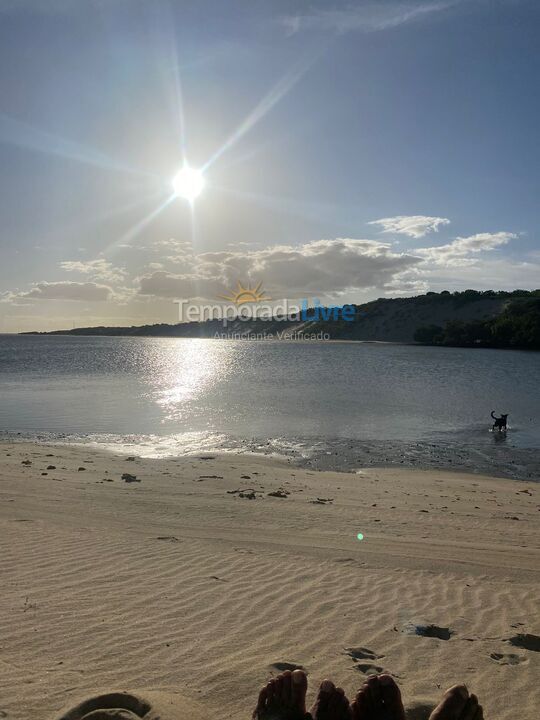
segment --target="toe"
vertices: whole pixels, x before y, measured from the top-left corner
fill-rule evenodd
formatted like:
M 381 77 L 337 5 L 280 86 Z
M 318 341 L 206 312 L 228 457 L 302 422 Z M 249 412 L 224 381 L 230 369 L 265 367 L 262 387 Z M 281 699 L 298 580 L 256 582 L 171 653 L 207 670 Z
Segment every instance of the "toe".
M 478 700 L 475 694 L 471 694 L 469 698 L 466 703 L 465 707 L 462 713 L 460 720 L 474 720 L 477 713 L 478 707 Z
M 351 706 L 347 697 L 343 691 L 340 696 L 339 713 L 339 717 L 345 720 L 350 720 L 352 716 Z
M 330 694 L 329 701 L 328 700 L 329 708 L 335 716 L 341 706 L 344 695 L 344 690 L 339 687 L 334 689 Z
M 440 704 L 435 709 L 430 717 L 430 720 L 459 720 L 469 698 L 469 694 L 465 685 L 455 685 L 446 691 Z
M 267 707 L 271 705 L 276 702 L 279 698 L 280 694 L 280 686 L 281 688 L 279 677 L 270 680 L 267 685 Z
M 347 698 L 342 688 L 338 687 L 336 688 L 331 681 L 324 681 L 321 685 L 316 705 L 317 710 L 314 716 L 315 720 L 351 720 L 352 712 Z
M 252 717 L 255 718 L 259 717 L 264 711 L 266 707 L 268 697 L 268 693 L 267 686 L 266 686 L 261 689 L 258 698 L 257 705 L 253 713 Z
M 297 669 L 293 671 L 291 678 L 292 686 L 291 692 L 294 705 L 303 713 L 305 713 L 305 702 L 307 687 L 307 677 L 304 671 Z
M 333 693 L 335 689 L 335 685 L 332 681 L 328 679 L 324 679 L 320 685 L 319 692 L 319 696 L 323 695 L 327 699 Z
M 365 696 L 363 692 L 359 692 L 356 697 L 351 704 L 351 710 L 354 720 L 362 720 L 366 713 L 366 709 Z
M 355 720 L 362 720 L 370 714 L 370 708 L 372 707 L 371 692 L 368 685 L 364 684 L 359 690 L 353 703 L 352 707 Z
M 286 671 L 280 675 L 281 685 L 280 694 L 282 702 L 286 705 L 290 705 L 292 700 L 292 691 L 291 693 L 292 683 L 291 678 L 292 674 L 291 671 Z
M 381 692 L 379 680 L 378 676 L 372 674 L 366 681 L 366 685 L 368 689 L 371 702 L 376 704 L 381 702 Z
M 326 705 L 327 705 L 331 698 L 335 690 L 335 686 L 333 682 L 328 679 L 322 681 L 319 689 L 318 700 L 321 701 Z
M 379 687 L 381 698 L 390 715 L 396 720 L 405 720 L 405 713 L 399 688 L 393 678 L 389 674 L 384 674 L 379 677 Z
M 321 682 L 318 693 L 312 713 L 314 717 L 317 717 L 323 715 L 328 711 L 329 703 L 335 689 L 333 682 L 328 679 L 326 679 Z
M 368 709 L 369 705 L 366 693 L 366 690 L 363 686 L 358 692 L 355 699 L 351 705 L 352 717 L 356 720 L 362 720 L 366 717 L 368 713 Z

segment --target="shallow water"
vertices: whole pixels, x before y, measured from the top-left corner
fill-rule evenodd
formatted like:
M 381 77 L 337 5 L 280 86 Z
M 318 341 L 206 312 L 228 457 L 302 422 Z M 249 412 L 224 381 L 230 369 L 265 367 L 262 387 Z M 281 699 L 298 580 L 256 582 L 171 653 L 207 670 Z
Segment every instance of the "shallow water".
M 537 417 L 540 382 L 540 354 L 515 351 L 478 350 L 361 343 L 219 341 L 192 339 L 70 337 L 66 336 L 5 336 L 0 336 L 0 430 L 33 434 L 67 434 L 74 438 L 126 445 L 131 440 L 146 449 L 146 454 L 168 454 L 221 447 L 242 447 L 302 456 L 325 455 L 359 442 L 387 448 L 393 459 L 397 448 L 430 444 L 445 448 L 473 447 L 481 453 L 502 444 L 523 450 L 540 448 L 540 424 Z M 490 434 L 490 410 L 510 413 L 508 436 Z

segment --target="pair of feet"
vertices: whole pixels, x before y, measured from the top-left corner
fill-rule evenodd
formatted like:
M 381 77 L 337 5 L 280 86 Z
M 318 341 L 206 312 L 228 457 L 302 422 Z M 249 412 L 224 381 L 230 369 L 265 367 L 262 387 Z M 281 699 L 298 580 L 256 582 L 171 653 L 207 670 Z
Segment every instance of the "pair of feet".
M 315 703 L 310 712 L 306 712 L 307 676 L 302 670 L 285 671 L 270 681 L 260 692 L 257 705 L 253 713 L 253 720 L 335 720 L 405 720 L 405 713 L 399 688 L 391 676 L 386 674 L 369 677 L 357 694 L 354 701 L 350 704 L 342 688 L 337 687 L 329 680 L 325 680 L 321 683 Z M 476 696 L 469 693 L 465 685 L 457 685 L 447 690 L 438 706 L 433 711 L 429 720 L 483 720 L 483 712 Z

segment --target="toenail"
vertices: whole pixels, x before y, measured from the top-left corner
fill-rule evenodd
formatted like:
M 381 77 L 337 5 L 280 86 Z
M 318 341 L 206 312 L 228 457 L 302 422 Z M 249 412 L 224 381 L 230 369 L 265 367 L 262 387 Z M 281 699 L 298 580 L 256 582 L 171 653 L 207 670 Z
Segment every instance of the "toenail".
M 379 678 L 381 684 L 387 686 L 393 684 L 393 680 L 391 676 L 389 675 L 381 675 Z
M 321 689 L 325 692 L 331 692 L 333 689 L 333 683 L 329 680 L 324 680 L 321 684 Z
M 300 669 L 299 671 L 298 669 L 293 671 L 292 675 L 292 679 L 293 683 L 297 684 L 301 684 L 303 682 L 304 678 L 304 674 Z

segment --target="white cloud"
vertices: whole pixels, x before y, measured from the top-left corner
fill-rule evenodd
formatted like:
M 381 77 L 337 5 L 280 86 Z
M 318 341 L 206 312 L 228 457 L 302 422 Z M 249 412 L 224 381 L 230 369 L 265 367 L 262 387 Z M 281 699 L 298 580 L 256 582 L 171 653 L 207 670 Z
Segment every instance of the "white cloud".
M 418 263 L 420 259 L 408 254 L 394 252 L 388 244 L 369 240 L 336 239 L 316 241 L 299 246 L 275 246 L 249 252 L 208 252 L 195 255 L 184 252 L 181 272 L 168 272 L 160 270 L 139 278 L 141 294 L 175 298 L 215 298 L 240 280 L 254 284 L 262 280 L 265 289 L 274 299 L 297 298 L 305 296 L 322 298 L 366 288 L 382 288 L 393 280 L 395 275 Z
M 9 293 L 5 299 L 11 302 L 18 301 L 49 300 L 90 301 L 105 301 L 112 298 L 113 293 L 110 287 L 92 282 L 82 282 L 84 283 L 66 281 L 54 282 L 48 282 L 45 281 L 34 284 L 30 291 L 22 292 Z
M 339 7 L 330 8 L 326 6 L 319 8 L 311 8 L 305 12 L 291 13 L 280 17 L 279 21 L 289 36 L 303 30 L 310 30 L 343 33 L 353 31 L 374 32 L 389 29 L 410 22 L 423 16 L 439 12 L 458 4 L 461 0 L 441 0 L 437 2 L 403 1 L 398 0 L 384 2 L 365 2 Z
M 370 225 L 379 225 L 384 233 L 390 233 L 403 234 L 417 239 L 422 237 L 431 232 L 438 232 L 439 227 L 450 224 L 450 220 L 446 218 L 420 215 L 406 216 L 402 215 L 375 220 L 368 223 Z
M 458 237 L 451 242 L 443 245 L 424 248 L 417 248 L 411 251 L 420 260 L 417 264 L 396 275 L 393 282 L 385 286 L 385 293 L 397 295 L 420 294 L 430 290 L 460 290 L 468 288 L 487 289 L 500 289 L 531 288 L 538 284 L 537 279 L 540 275 L 540 267 L 533 253 L 525 261 L 514 261 L 506 257 L 488 254 L 519 236 L 514 233 L 501 231 L 493 233 L 479 233 L 465 237 Z
M 515 233 L 501 231 L 494 233 L 479 233 L 465 237 L 458 237 L 450 243 L 433 247 L 416 249 L 415 253 L 429 261 L 441 265 L 464 266 L 476 264 L 475 255 L 482 252 L 493 250 L 518 237 Z
M 121 282 L 126 278 L 126 271 L 122 268 L 115 267 L 110 262 L 103 259 L 98 259 L 91 261 L 64 261 L 59 264 L 63 270 L 89 276 L 92 280 L 104 280 L 112 283 Z
M 385 286 L 385 295 L 398 297 L 405 296 L 425 294 L 430 288 L 428 282 L 415 272 L 415 269 L 397 276 L 393 282 Z
M 530 289 L 539 288 L 540 263 L 528 260 L 522 261 L 511 261 L 507 259 L 489 257 L 481 261 L 481 273 L 478 264 L 460 266 L 458 275 L 453 265 L 423 265 L 409 275 L 416 277 L 417 282 L 424 282 L 429 290 L 439 291 L 444 289 L 451 290 L 462 290 L 470 288 L 482 290 L 488 289 L 501 290 Z

